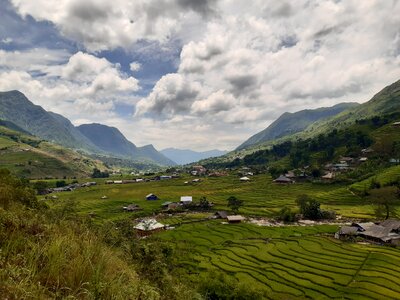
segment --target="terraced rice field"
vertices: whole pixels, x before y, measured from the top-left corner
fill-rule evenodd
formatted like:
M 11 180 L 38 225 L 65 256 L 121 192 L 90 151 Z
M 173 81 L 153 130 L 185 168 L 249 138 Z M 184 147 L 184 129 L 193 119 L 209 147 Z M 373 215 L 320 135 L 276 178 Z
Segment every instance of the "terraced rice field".
M 250 285 L 264 291 L 265 298 L 276 299 L 400 299 L 400 250 L 388 247 L 345 243 L 332 238 L 337 226 L 293 227 L 260 227 L 248 224 L 230 224 L 224 225 L 217 221 L 212 222 L 187 224 L 173 230 L 159 234 L 162 238 L 173 241 L 182 252 L 187 254 L 181 257 L 181 265 L 187 272 L 192 280 L 197 281 L 205 271 L 218 270 L 235 278 L 242 283 Z
M 321 202 L 323 208 L 335 209 L 337 213 L 345 216 L 361 218 L 373 218 L 373 208 L 362 199 L 349 191 L 346 186 L 305 183 L 298 183 L 291 185 L 281 185 L 272 183 L 272 178 L 267 175 L 261 175 L 253 176 L 250 182 L 239 182 L 239 177 L 234 175 L 217 178 L 204 178 L 200 183 L 193 185 L 183 183 L 194 178 L 187 176 L 178 179 L 130 184 L 118 185 L 106 185 L 103 180 L 98 180 L 99 185 L 94 187 L 81 189 L 71 192 L 59 193 L 60 201 L 70 198 L 78 201 L 79 210 L 83 213 L 95 212 L 102 219 L 114 219 L 126 217 L 126 213 L 122 212 L 121 207 L 136 202 L 144 211 L 127 215 L 131 216 L 142 214 L 149 214 L 160 209 L 163 202 L 168 201 L 179 201 L 180 196 L 191 195 L 196 203 L 203 195 L 211 202 L 215 203 L 214 210 L 227 210 L 227 198 L 231 195 L 243 200 L 245 205 L 240 209 L 240 214 L 261 216 L 274 217 L 283 206 L 287 206 L 297 209 L 295 202 L 297 195 L 308 194 Z M 154 193 L 161 199 L 157 201 L 146 201 L 145 196 L 150 193 Z M 107 196 L 108 200 L 102 200 L 101 196 Z

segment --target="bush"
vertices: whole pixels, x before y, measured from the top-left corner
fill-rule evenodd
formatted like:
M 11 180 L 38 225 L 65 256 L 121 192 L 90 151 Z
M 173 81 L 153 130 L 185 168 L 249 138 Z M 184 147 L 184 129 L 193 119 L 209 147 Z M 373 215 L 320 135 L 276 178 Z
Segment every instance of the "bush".
M 56 187 L 65 187 L 67 184 L 65 180 L 58 180 L 60 181 L 56 181 Z
M 7 209 L 11 204 L 16 203 L 20 203 L 26 206 L 32 208 L 36 208 L 40 206 L 36 198 L 35 193 L 33 189 L 29 187 L 29 183 L 18 178 L 14 176 L 7 170 L 1 168 L 0 173 L 0 207 Z
M 291 209 L 287 207 L 283 207 L 280 211 L 278 217 L 279 220 L 285 222 L 289 223 L 291 222 L 295 222 L 296 220 L 296 213 L 291 211 Z

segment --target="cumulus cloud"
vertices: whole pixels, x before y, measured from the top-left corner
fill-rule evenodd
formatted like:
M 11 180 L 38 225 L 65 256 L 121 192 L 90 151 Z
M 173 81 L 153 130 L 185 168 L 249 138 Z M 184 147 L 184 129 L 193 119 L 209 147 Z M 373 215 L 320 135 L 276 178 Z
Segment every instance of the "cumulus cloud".
M 228 111 L 234 107 L 235 101 L 234 97 L 230 94 L 222 90 L 216 92 L 211 94 L 207 99 L 195 101 L 192 105 L 191 109 L 195 113 L 202 115 L 203 114 L 210 113 L 214 114 L 218 113 L 222 111 Z
M 98 58 L 87 53 L 79 52 L 69 57 L 64 51 L 38 51 L 34 50 L 20 51 L 0 51 L 0 90 L 11 90 L 16 89 L 22 91 L 26 96 L 37 104 L 44 106 L 46 109 L 61 113 L 73 118 L 114 116 L 115 105 L 119 103 L 131 103 L 136 101 L 133 94 L 139 90 L 139 84 L 136 78 L 129 76 L 121 71 L 118 64 L 114 64 L 103 58 Z
M 56 25 L 65 36 L 81 43 L 89 50 L 96 51 L 119 47 L 127 47 L 142 39 L 146 39 L 158 41 L 166 41 L 188 19 L 206 17 L 215 13 L 215 5 L 217 1 L 204 0 L 115 0 L 111 2 L 104 0 L 90 0 L 86 1 L 74 0 L 60 0 L 54 3 L 44 0 L 31 1 L 27 0 L 11 0 L 12 4 L 23 17 L 29 15 L 39 21 L 50 21 Z
M 140 70 L 142 66 L 139 62 L 134 62 L 130 63 L 130 69 L 132 72 L 136 72 Z
M 192 103 L 200 93 L 200 87 L 197 83 L 188 81 L 182 76 L 178 74 L 167 74 L 160 79 L 155 86 L 149 96 L 140 100 L 137 104 L 136 109 L 137 107 L 136 115 L 140 116 L 147 112 L 159 115 L 163 114 L 165 115 L 172 116 L 177 113 L 185 113 L 189 112 Z
M 51 22 L 67 37 L 81 44 L 90 52 L 122 47 L 127 51 L 135 51 L 143 57 L 154 55 L 163 56 L 172 41 L 182 47 L 175 72 L 161 76 L 150 92 L 139 99 L 129 100 L 139 90 L 139 82 L 121 71 L 118 65 L 90 54 L 80 53 L 61 59 L 61 54 L 53 53 L 55 60 L 63 61 L 58 67 L 49 57 L 45 67 L 31 54 L 35 67 L 25 69 L 12 55 L 25 62 L 18 54 L 0 53 L 0 61 L 3 66 L 2 72 L 26 88 L 28 82 L 43 94 L 61 94 L 67 90 L 84 104 L 89 98 L 94 103 L 101 103 L 99 111 L 113 111 L 116 102 L 137 103 L 135 117 L 131 122 L 135 128 L 146 128 L 140 137 L 131 135 L 135 139 L 151 141 L 161 146 L 171 146 L 168 135 L 181 135 L 186 145 L 181 146 L 204 148 L 204 142 L 211 136 L 218 136 L 218 144 L 233 148 L 250 135 L 265 127 L 283 112 L 330 105 L 345 101 L 367 101 L 376 91 L 400 78 L 400 20 L 394 12 L 400 10 L 400 1 L 358 0 L 337 1 L 301 0 L 297 1 L 249 0 L 178 0 L 94 1 L 62 0 L 52 3 L 45 0 L 11 0 L 19 14 Z M 145 66 L 133 61 L 127 69 L 133 72 L 144 71 Z M 42 78 L 35 77 L 33 69 L 42 70 L 49 75 Z M 1 84 L 11 86 L 13 81 L 4 79 Z M 139 44 L 143 45 L 140 49 L 132 47 Z M 125 121 L 120 126 L 130 126 Z

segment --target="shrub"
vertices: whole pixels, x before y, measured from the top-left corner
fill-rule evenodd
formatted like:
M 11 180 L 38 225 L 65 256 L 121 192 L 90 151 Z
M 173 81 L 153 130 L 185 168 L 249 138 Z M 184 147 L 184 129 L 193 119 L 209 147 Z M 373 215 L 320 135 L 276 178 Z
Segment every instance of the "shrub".
M 287 207 L 283 207 L 280 211 L 278 217 L 279 220 L 285 222 L 292 222 L 296 221 L 296 213 L 291 211 L 291 209 Z

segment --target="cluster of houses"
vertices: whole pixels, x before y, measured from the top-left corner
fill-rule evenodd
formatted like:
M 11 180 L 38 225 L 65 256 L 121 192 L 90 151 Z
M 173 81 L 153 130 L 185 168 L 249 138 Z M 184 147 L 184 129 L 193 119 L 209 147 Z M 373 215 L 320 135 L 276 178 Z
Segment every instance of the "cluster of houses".
M 181 196 L 179 202 L 174 202 L 168 201 L 161 204 L 162 208 L 166 210 L 176 210 L 176 209 L 190 205 L 193 201 L 193 197 L 191 196 Z M 136 204 L 131 204 L 127 206 L 123 206 L 122 209 L 129 212 L 133 212 L 138 211 L 143 209 Z M 158 196 L 152 193 L 149 194 L 145 196 L 146 200 L 151 201 L 159 200 Z
M 217 211 L 214 216 L 214 218 L 219 219 L 225 219 L 230 223 L 239 223 L 246 219 L 244 217 L 240 215 L 227 215 L 229 214 L 225 211 Z
M 334 163 L 329 163 L 324 166 L 324 174 L 319 178 L 323 181 L 332 181 L 335 179 L 336 175 L 345 172 L 350 171 L 361 164 L 367 162 L 370 154 L 375 150 L 368 148 L 361 150 L 361 156 L 357 158 L 347 157 L 340 157 L 338 161 Z M 294 183 L 297 181 L 303 181 L 309 179 L 311 176 L 307 173 L 308 165 L 302 169 L 298 169 L 289 171 L 285 174 L 281 175 L 272 182 L 283 184 L 287 184 Z M 390 162 L 392 163 L 396 163 L 400 162 L 400 159 L 391 159 Z
M 334 236 L 338 239 L 353 239 L 356 237 L 360 237 L 366 240 L 377 243 L 383 244 L 387 244 L 400 245 L 400 220 L 389 219 L 384 221 L 377 224 L 371 222 L 361 223 L 352 223 L 351 226 L 342 226 L 339 230 Z
M 47 194 L 55 192 L 64 192 L 73 191 L 80 188 L 88 187 L 93 186 L 98 184 L 95 182 L 86 182 L 84 183 L 80 183 L 82 184 L 76 183 L 70 184 L 62 187 L 50 188 L 49 188 L 42 192 L 42 194 Z
M 151 218 L 147 218 L 139 221 L 139 223 L 134 226 L 134 228 L 139 236 L 145 237 L 153 233 L 161 231 L 167 229 L 172 229 L 174 228 L 169 226 L 161 223 L 156 220 L 157 219 Z M 229 223 L 239 223 L 245 220 L 245 217 L 244 217 L 240 215 L 230 215 L 225 211 L 217 211 L 213 217 L 215 219 L 223 219 L 227 221 Z

